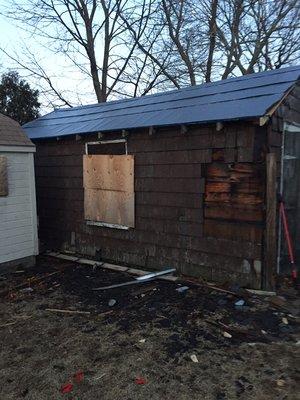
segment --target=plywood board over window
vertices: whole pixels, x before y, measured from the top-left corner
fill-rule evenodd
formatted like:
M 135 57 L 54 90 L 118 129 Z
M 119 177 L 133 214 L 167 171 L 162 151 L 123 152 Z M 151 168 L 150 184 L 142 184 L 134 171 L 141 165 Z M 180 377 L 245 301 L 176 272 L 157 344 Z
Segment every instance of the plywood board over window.
M 8 194 L 8 188 L 7 169 L 7 160 L 5 156 L 1 156 L 0 154 L 0 196 L 7 196 Z
M 85 219 L 89 221 L 100 222 L 108 224 L 130 227 L 134 227 L 134 157 L 131 155 L 85 155 L 83 158 L 83 167 L 84 201 Z

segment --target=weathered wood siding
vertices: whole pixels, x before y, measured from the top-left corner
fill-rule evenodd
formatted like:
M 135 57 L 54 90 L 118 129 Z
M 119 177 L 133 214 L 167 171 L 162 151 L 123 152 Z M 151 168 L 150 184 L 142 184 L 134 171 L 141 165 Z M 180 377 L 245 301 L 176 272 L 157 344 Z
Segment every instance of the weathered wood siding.
M 24 153 L 2 152 L 0 154 L 6 157 L 7 163 L 7 186 L 8 195 L 0 198 L 0 263 L 8 262 L 37 254 L 37 239 L 35 185 L 34 182 L 33 157 L 32 153 Z
M 84 254 L 147 268 L 161 268 L 172 265 L 183 273 L 198 275 L 217 281 L 232 280 L 258 287 L 260 283 L 260 272 L 262 256 L 262 236 L 264 220 L 264 144 L 266 140 L 266 130 L 251 124 L 233 123 L 216 132 L 215 125 L 189 128 L 186 134 L 178 128 L 160 129 L 151 136 L 147 130 L 130 132 L 128 139 L 128 153 L 135 156 L 135 228 L 125 231 L 95 226 L 87 226 L 84 220 L 84 199 L 82 157 L 84 153 L 84 142 L 96 140 L 96 136 L 86 136 L 77 142 L 74 137 L 60 140 L 34 141 L 37 147 L 36 160 L 36 174 L 40 238 L 47 248 L 58 249 L 72 249 Z M 112 138 L 117 136 L 107 134 L 105 138 Z

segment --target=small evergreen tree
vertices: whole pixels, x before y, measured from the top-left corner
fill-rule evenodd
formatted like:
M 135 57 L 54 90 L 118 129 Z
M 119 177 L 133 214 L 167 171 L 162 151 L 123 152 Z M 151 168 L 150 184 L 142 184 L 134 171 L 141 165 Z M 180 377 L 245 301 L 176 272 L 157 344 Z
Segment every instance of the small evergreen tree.
M 18 122 L 22 125 L 38 117 L 40 104 L 38 100 L 39 90 L 33 90 L 25 80 L 21 79 L 18 73 L 13 71 L 2 75 L 0 83 L 0 113 L 10 117 Z

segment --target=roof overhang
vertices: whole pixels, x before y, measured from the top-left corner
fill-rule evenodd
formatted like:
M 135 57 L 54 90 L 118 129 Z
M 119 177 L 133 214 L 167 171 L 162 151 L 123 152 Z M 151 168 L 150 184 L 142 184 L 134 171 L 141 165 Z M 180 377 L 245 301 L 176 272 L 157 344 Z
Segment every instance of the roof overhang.
M 272 116 L 282 104 L 295 87 L 295 83 L 294 85 L 290 87 L 280 100 L 270 108 L 268 112 L 263 116 L 259 118 L 259 125 L 262 126 L 266 124 Z

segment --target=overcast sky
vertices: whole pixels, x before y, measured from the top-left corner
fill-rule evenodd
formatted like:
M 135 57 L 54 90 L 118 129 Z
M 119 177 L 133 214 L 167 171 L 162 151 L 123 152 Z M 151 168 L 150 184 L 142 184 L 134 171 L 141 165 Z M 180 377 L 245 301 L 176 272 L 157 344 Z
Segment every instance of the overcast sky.
M 63 55 L 53 53 L 47 49 L 47 43 L 41 39 L 40 44 L 27 32 L 20 28 L 12 21 L 0 15 L 0 36 L 1 38 L 0 47 L 10 54 L 18 56 L 22 61 L 22 53 L 27 46 L 36 56 L 52 79 L 54 85 L 64 92 L 74 104 L 89 103 L 95 103 L 96 99 L 91 88 L 89 87 L 87 82 L 80 73 L 70 66 L 70 64 Z M 15 62 L 0 52 L 0 74 L 4 73 L 10 70 L 17 70 L 30 84 L 33 88 L 37 88 L 41 91 L 41 81 L 35 79 L 27 73 L 20 69 Z M 52 110 L 51 106 L 47 106 L 47 95 L 42 93 L 41 98 L 43 105 L 41 112 L 44 113 Z M 85 97 L 78 98 L 75 92 L 83 93 Z M 44 83 L 42 81 L 42 87 L 45 87 Z M 0 0 L 0 6 L 1 4 L 3 0 Z
M 64 97 L 70 104 L 74 105 L 97 103 L 90 71 L 90 61 L 80 41 L 72 39 L 72 35 L 56 21 L 55 12 L 59 12 L 67 26 L 72 26 L 76 18 L 76 28 L 85 37 L 85 25 L 77 15 L 69 14 L 61 3 L 56 11 L 40 8 L 36 11 L 47 14 L 35 15 L 35 3 L 31 0 L 19 0 L 18 4 L 29 6 L 28 14 L 22 10 L 16 13 L 15 17 L 23 20 L 23 26 L 35 31 L 34 36 L 17 25 L 17 21 L 13 19 L 12 11 L 8 8 L 9 0 L 0 0 L 0 13 L 6 13 L 7 18 L 0 14 L 0 75 L 15 69 L 35 89 L 40 90 L 41 114 L 67 103 L 60 100 Z M 160 72 L 162 67 L 149 58 L 144 65 L 145 55 L 132 40 L 133 36 L 123 29 L 122 23 L 116 23 L 113 39 L 110 43 L 108 72 L 105 76 L 106 68 L 102 68 L 105 50 L 104 42 L 103 11 L 100 6 L 96 11 L 93 28 L 98 28 L 94 46 L 96 62 L 108 82 L 108 87 L 114 90 L 104 90 L 109 100 L 123 98 L 130 95 L 147 93 L 196 83 L 202 83 L 205 79 L 204 73 L 207 63 L 207 32 L 203 22 L 204 14 L 195 22 L 196 14 L 187 19 L 187 31 L 195 32 L 203 25 L 200 36 L 196 38 L 190 55 L 194 68 L 191 77 L 185 62 L 176 50 L 176 46 L 168 35 L 167 28 L 162 30 L 158 28 L 160 40 L 155 32 L 153 44 L 149 36 L 157 26 L 157 20 L 153 21 L 142 40 L 151 46 L 151 51 L 164 65 L 165 74 Z M 278 49 L 290 52 L 287 65 L 296 59 L 299 49 L 297 31 L 293 25 L 286 35 L 281 39 L 277 34 L 283 27 L 278 25 L 278 31 L 267 47 L 269 52 L 267 56 L 261 52 L 259 60 L 255 58 L 257 41 L 264 43 L 260 35 L 255 36 L 258 21 L 254 21 L 245 13 L 243 37 L 248 38 L 243 45 L 240 58 L 229 56 L 225 46 L 223 52 L 222 41 L 220 41 L 214 53 L 214 66 L 211 77 L 215 80 L 229 74 L 235 76 L 245 72 L 256 63 L 256 70 L 270 67 L 269 59 L 273 62 L 272 67 L 277 66 L 278 55 L 282 54 Z M 28 69 L 41 71 L 51 79 L 52 85 L 62 96 L 53 95 L 46 80 L 39 77 Z M 129 0 L 129 9 L 123 14 L 130 20 L 133 0 Z M 283 25 L 285 30 L 290 27 L 290 19 Z M 99 93 L 99 85 L 97 85 L 99 101 L 103 99 Z M 255 37 L 249 37 L 249 28 Z M 121 80 L 116 78 L 121 70 Z M 228 66 L 226 74 L 223 74 L 225 66 Z M 176 82 L 169 78 L 174 75 Z M 20 67 L 20 62 L 28 68 Z M 137 18 L 133 12 L 133 21 Z M 11 58 L 17 58 L 19 63 Z

